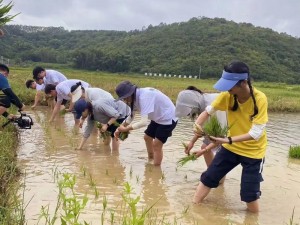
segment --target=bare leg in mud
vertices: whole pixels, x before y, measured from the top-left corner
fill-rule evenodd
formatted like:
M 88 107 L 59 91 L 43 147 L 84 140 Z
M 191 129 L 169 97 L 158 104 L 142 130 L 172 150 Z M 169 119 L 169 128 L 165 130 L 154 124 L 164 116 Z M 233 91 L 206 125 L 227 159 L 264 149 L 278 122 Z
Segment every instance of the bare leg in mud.
M 112 150 L 114 151 L 118 151 L 119 149 L 119 145 L 120 141 L 114 137 L 112 139 Z
M 152 160 L 154 156 L 153 149 L 153 138 L 145 134 L 144 137 L 145 142 L 148 154 L 148 159 L 151 160 Z

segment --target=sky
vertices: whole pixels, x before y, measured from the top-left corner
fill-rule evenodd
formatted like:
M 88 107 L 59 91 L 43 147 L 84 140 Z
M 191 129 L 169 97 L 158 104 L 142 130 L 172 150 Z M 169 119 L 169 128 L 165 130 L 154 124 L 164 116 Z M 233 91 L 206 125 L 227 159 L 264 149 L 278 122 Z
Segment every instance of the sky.
M 11 1 L 14 5 L 9 15 L 14 15 L 19 13 L 10 24 L 28 25 L 35 26 L 44 26 L 63 27 L 67 30 L 116 30 L 120 31 L 141 30 L 148 27 L 150 25 L 155 26 L 161 23 L 170 24 L 176 22 L 185 22 L 194 17 L 223 18 L 239 23 L 240 22 L 252 23 L 255 26 L 270 28 L 280 33 L 283 32 L 295 37 L 300 37 L 300 0 L 104 0 L 3 0 L 2 5 L 7 4 Z

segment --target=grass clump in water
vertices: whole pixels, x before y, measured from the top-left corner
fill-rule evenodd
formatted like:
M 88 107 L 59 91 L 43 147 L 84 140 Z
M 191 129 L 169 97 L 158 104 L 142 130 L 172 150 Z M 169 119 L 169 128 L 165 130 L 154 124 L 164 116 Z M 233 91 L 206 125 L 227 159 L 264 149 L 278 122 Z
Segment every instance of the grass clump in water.
M 297 146 L 290 146 L 289 153 L 289 157 L 292 158 L 300 159 L 300 145 L 295 145 Z

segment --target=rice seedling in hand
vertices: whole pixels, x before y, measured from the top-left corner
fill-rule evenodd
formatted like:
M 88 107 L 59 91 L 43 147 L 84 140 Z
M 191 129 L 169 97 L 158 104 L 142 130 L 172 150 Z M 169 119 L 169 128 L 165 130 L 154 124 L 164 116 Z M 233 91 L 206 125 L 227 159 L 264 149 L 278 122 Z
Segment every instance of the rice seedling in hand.
M 104 140 L 108 138 L 109 136 L 110 138 L 111 132 L 107 131 L 103 132 L 101 131 L 102 127 L 102 124 L 99 122 L 98 121 L 96 125 L 100 132 L 100 138 Z
M 204 132 L 202 128 L 199 124 L 195 123 L 193 125 L 193 131 L 198 134 L 202 136 L 204 135 Z
M 188 146 L 186 143 L 182 142 L 182 144 L 185 150 L 189 147 Z
M 203 132 L 204 130 L 205 135 L 209 136 L 218 137 L 226 137 L 227 135 L 227 133 L 230 128 L 231 127 L 225 126 L 223 127 L 220 123 L 215 115 L 212 115 L 209 120 L 205 123 L 203 127 Z
M 181 167 L 187 163 L 187 162 L 196 160 L 198 158 L 195 153 L 191 153 L 193 154 L 190 154 L 182 158 L 177 161 L 177 166 L 180 166 Z M 187 145 L 186 143 L 182 142 L 182 144 L 184 148 L 184 150 L 186 150 L 188 146 Z
M 120 140 L 123 141 L 128 138 L 129 132 L 120 132 L 119 137 Z M 118 127 L 121 125 L 117 122 L 114 122 L 114 125 Z
M 123 141 L 128 138 L 129 132 L 121 132 L 119 135 L 119 139 Z
M 194 161 L 198 158 L 195 153 L 193 153 L 191 154 L 186 156 L 182 158 L 177 161 L 177 166 L 183 167 L 181 166 L 185 165 L 187 162 L 191 161 Z
M 59 111 L 59 115 L 62 116 L 66 114 L 67 113 L 66 109 L 63 109 Z

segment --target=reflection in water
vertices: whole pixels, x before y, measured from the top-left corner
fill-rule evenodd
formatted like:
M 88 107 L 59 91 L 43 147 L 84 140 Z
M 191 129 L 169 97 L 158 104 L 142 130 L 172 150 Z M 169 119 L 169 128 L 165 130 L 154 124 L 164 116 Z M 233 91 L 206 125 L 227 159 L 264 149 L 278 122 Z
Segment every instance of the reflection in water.
M 108 200 L 108 207 L 112 209 L 117 208 L 121 203 L 121 196 L 124 182 L 129 182 L 136 194 L 142 196 L 139 204 L 140 208 L 155 204 L 152 216 L 162 219 L 165 215 L 165 221 L 177 221 L 182 224 L 286 224 L 292 216 L 293 208 L 295 207 L 294 222 L 300 222 L 300 164 L 299 160 L 288 159 L 289 145 L 299 145 L 300 127 L 300 114 L 271 114 L 269 119 L 268 130 L 269 143 L 263 175 L 265 180 L 262 184 L 262 196 L 260 202 L 261 213 L 257 214 L 250 214 L 245 211 L 246 207 L 239 197 L 241 168 L 239 167 L 229 173 L 223 185 L 212 191 L 203 204 L 194 206 L 191 201 L 201 173 L 206 169 L 204 159 L 200 158 L 194 162 L 190 162 L 181 168 L 176 168 L 176 161 L 184 155 L 181 141 L 187 142 L 192 136 L 192 122 L 188 120 L 181 120 L 174 131 L 172 136 L 164 147 L 164 159 L 161 167 L 155 167 L 148 163 L 146 150 L 143 138 L 143 129 L 133 131 L 125 141 L 121 143 L 119 152 L 113 152 L 108 146 L 104 146 L 95 132 L 89 139 L 85 149 L 80 151 L 74 150 L 81 138 L 82 131 L 73 127 L 74 120 L 72 114 L 67 114 L 59 119 L 51 126 L 45 124 L 49 115 L 42 109 L 33 112 L 32 116 L 36 122 L 31 130 L 22 131 L 19 153 L 19 161 L 25 173 L 25 204 L 29 203 L 26 209 L 26 216 L 29 225 L 36 224 L 41 206 L 50 205 L 50 213 L 53 213 L 57 195 L 57 188 L 54 179 L 54 171 L 61 171 L 73 173 L 77 178 L 76 192 L 81 196 L 87 193 L 90 200 L 82 216 L 86 221 L 95 224 L 100 224 L 102 208 L 102 195 L 106 196 Z M 198 140 L 196 148 L 200 148 L 202 142 Z M 95 198 L 95 189 L 99 192 L 99 198 Z M 91 182 L 95 184 L 95 188 L 91 188 Z

